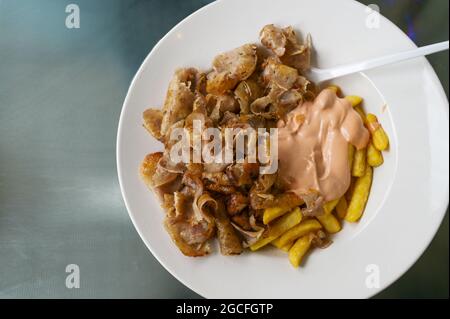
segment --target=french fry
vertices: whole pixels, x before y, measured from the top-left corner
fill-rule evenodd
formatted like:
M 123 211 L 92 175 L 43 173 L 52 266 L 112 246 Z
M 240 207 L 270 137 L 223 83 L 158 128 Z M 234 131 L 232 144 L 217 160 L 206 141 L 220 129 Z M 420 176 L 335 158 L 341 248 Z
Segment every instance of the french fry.
M 335 92 L 337 96 L 338 95 L 339 95 L 341 91 L 340 87 L 336 85 L 331 85 L 326 88 L 329 89 Z
M 384 163 L 384 159 L 382 154 L 373 144 L 373 142 L 369 142 L 369 144 L 367 148 L 367 162 L 370 166 L 374 167 L 378 167 L 382 165 Z
M 347 203 L 349 203 L 353 194 L 354 189 L 356 180 L 359 178 L 355 177 L 351 177 L 351 182 L 349 187 L 346 193 L 345 192 L 345 197 L 347 201 Z
M 368 199 L 373 177 L 373 170 L 371 166 L 367 166 L 366 171 L 364 176 L 360 177 L 356 180 L 355 186 L 352 197 L 350 201 L 347 213 L 344 219 L 349 222 L 357 222 L 361 217 L 365 207 Z
M 282 238 L 284 234 L 280 236 L 271 242 L 271 244 L 280 249 L 281 249 L 286 246 L 288 245 L 283 245 L 281 242 L 281 238 Z M 293 244 L 293 242 L 290 243 Z
M 263 247 L 271 242 L 281 235 L 300 223 L 302 219 L 302 214 L 300 208 L 297 207 L 290 212 L 284 215 L 277 220 L 271 225 L 269 227 L 261 239 L 260 238 L 257 242 L 250 246 L 251 251 L 255 251 Z
M 347 213 L 348 205 L 345 196 L 342 196 L 339 201 L 336 207 L 336 213 L 339 219 L 344 219 Z
M 333 234 L 338 232 L 341 230 L 341 226 L 339 221 L 337 219 L 333 214 L 324 214 L 324 215 L 316 217 L 328 233 Z
M 263 216 L 263 223 L 267 225 L 272 221 L 290 211 L 296 207 L 303 204 L 303 200 L 296 195 L 292 193 L 283 193 L 285 194 L 275 195 L 274 207 L 265 208 Z
M 352 105 L 354 107 L 360 105 L 363 99 L 361 98 L 363 97 L 357 96 L 346 96 L 345 99 L 349 101 Z
M 272 245 L 285 252 L 288 252 L 291 247 L 292 247 L 293 243 L 288 243 L 288 244 L 284 246 L 280 246 L 278 243 L 280 242 L 277 240 L 281 237 L 278 237 L 277 239 L 271 242 Z
M 353 150 L 354 154 L 353 159 L 351 162 L 351 166 L 352 176 L 359 177 L 363 176 L 364 175 L 366 164 L 366 156 L 367 150 L 368 149 L 365 148 L 358 150 Z M 365 123 L 366 119 L 365 113 L 363 110 L 360 105 L 358 105 L 354 107 L 355 111 L 357 111 L 361 117 L 361 118 Z M 349 156 L 350 154 L 351 150 L 349 148 Z
M 267 208 L 264 210 L 263 219 L 263 223 L 266 225 L 270 223 L 273 220 L 283 215 L 289 211 L 290 210 L 289 208 L 277 207 L 269 207 L 271 208 Z
M 354 161 L 355 147 L 351 144 L 349 144 L 348 147 L 349 164 L 350 170 L 352 170 L 353 162 Z
M 363 121 L 363 122 L 365 125 L 367 121 L 366 116 L 364 111 L 360 105 L 358 105 L 354 107 L 354 110 L 357 111 Z
M 323 205 L 323 207 L 325 214 L 326 215 L 331 213 L 338 203 L 339 202 L 339 198 L 338 198 Z
M 370 132 L 371 132 L 373 143 L 376 149 L 380 151 L 382 151 L 386 150 L 389 146 L 389 139 L 386 133 L 381 125 L 378 121 L 377 117 L 373 114 L 368 113 L 366 117 L 366 125 Z
M 275 241 L 276 247 L 283 247 L 289 244 L 291 244 L 297 239 L 311 232 L 321 229 L 322 225 L 318 221 L 314 219 L 309 219 L 302 222 L 296 226 L 292 228 L 283 234 L 277 239 Z
M 289 253 L 289 260 L 293 267 L 299 267 L 303 259 L 303 258 L 309 249 L 311 245 L 312 238 L 308 235 L 307 235 L 298 239 L 292 247 L 290 248 Z
M 366 162 L 367 148 L 362 148 L 364 149 L 356 150 L 354 157 L 352 169 L 352 176 L 356 177 L 360 177 L 364 175 L 366 168 Z

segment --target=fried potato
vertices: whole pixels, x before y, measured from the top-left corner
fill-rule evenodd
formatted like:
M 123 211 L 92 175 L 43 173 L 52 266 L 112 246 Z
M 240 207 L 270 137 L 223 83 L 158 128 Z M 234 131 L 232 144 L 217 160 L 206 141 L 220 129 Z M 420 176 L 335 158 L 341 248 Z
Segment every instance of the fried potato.
M 374 146 L 373 142 L 370 142 L 367 148 L 367 162 L 370 166 L 375 167 L 381 166 L 384 162 L 384 159 L 382 153 Z
M 291 244 L 297 239 L 311 232 L 321 229 L 322 225 L 318 221 L 314 219 L 309 219 L 302 222 L 296 226 L 292 228 L 286 232 L 273 242 L 278 247 L 283 247 L 289 244 Z
M 381 125 L 378 121 L 377 117 L 373 114 L 368 113 L 366 117 L 366 125 L 370 132 L 371 132 L 373 143 L 376 149 L 380 151 L 382 151 L 386 150 L 389 146 L 389 139 L 386 133 Z
M 349 222 L 354 222 L 358 221 L 361 217 L 365 207 L 368 199 L 373 177 L 373 170 L 371 166 L 367 166 L 366 171 L 364 176 L 358 178 L 356 181 L 352 197 L 350 201 L 347 213 L 344 219 Z
M 316 217 L 328 233 L 333 234 L 338 232 L 342 229 L 340 223 L 336 217 L 332 214 L 324 214 L 326 215 L 318 216 Z
M 356 180 L 359 178 L 355 177 L 352 176 L 351 178 L 351 182 L 349 187 L 346 192 L 344 196 L 345 196 L 347 203 L 349 203 L 353 194 L 354 189 Z
M 281 248 L 286 246 L 287 245 L 282 245 L 281 242 L 281 238 L 282 238 L 284 234 L 281 236 L 280 236 L 271 242 L 272 245 L 280 249 L 283 249 Z M 292 246 L 293 242 L 293 241 L 291 241 L 290 243 Z
M 352 105 L 354 107 L 360 105 L 363 99 L 361 99 L 363 98 L 359 96 L 355 96 L 351 95 L 353 96 L 346 96 L 345 99 L 349 101 Z
M 272 241 L 272 243 L 271 244 L 277 248 L 285 252 L 288 252 L 291 247 L 292 247 L 293 243 L 294 242 L 291 242 L 284 246 L 280 246 L 278 243 L 278 240 L 280 237 L 276 240 Z
M 349 145 L 349 159 L 352 175 L 352 176 L 356 177 L 360 177 L 364 174 L 366 166 L 367 147 L 359 150 L 355 150 L 355 148 L 353 145 Z M 360 105 L 356 105 L 354 108 L 359 114 L 361 117 L 364 123 L 366 122 L 366 118 L 365 113 L 361 107 Z M 351 157 L 353 152 L 353 157 Z
M 336 95 L 339 95 L 341 91 L 340 87 L 336 85 L 331 85 L 326 88 L 329 89 L 333 91 L 333 93 L 334 91 Z
M 268 224 L 273 220 L 283 215 L 289 211 L 290 210 L 289 208 L 277 207 L 270 207 L 272 208 L 267 208 L 264 210 L 263 219 L 263 223 L 267 225 Z
M 339 202 L 339 198 L 322 205 L 324 210 L 326 216 L 327 215 L 331 213 L 338 203 Z
M 267 225 L 273 220 L 281 216 L 290 211 L 299 205 L 303 204 L 303 200 L 295 194 L 291 192 L 287 192 L 285 193 L 279 194 L 275 196 L 273 201 L 269 207 L 265 208 L 263 216 L 263 223 Z
M 352 170 L 353 162 L 354 161 L 355 147 L 351 144 L 349 144 L 348 147 L 349 164 L 350 170 Z
M 271 225 L 269 227 L 265 233 L 257 242 L 250 246 L 251 251 L 255 251 L 265 246 L 293 227 L 297 225 L 301 222 L 302 218 L 302 214 L 300 208 L 297 208 L 281 217 L 277 220 Z
M 289 253 L 289 260 L 293 267 L 299 267 L 303 259 L 303 258 L 309 249 L 311 245 L 312 238 L 308 235 L 307 235 L 298 239 L 292 247 L 290 248 Z
M 344 195 L 343 197 L 341 197 L 335 209 L 336 211 L 337 217 L 341 219 L 344 219 L 347 213 L 348 207 L 347 201 Z
M 354 110 L 358 112 L 358 113 L 361 117 L 365 125 L 367 122 L 367 121 L 365 113 L 361 106 L 362 105 L 358 105 L 354 107 Z
M 363 149 L 357 150 L 355 152 L 354 158 L 352 166 L 352 176 L 356 177 L 360 177 L 364 175 L 366 168 L 366 160 L 367 150 L 368 149 L 364 148 Z

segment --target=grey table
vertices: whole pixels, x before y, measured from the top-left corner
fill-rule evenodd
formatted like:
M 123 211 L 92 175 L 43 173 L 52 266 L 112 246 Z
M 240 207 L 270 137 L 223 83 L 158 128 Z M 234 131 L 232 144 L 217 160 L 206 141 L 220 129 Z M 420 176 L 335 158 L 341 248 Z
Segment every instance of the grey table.
M 130 81 L 144 58 L 159 38 L 184 17 L 210 1 L 203 0 L 172 1 L 168 0 L 141 1 L 93 0 L 73 0 L 81 10 L 80 29 L 67 29 L 65 25 L 67 1 L 47 0 L 0 0 L 0 297 L 7 298 L 82 298 L 195 298 L 199 297 L 168 274 L 148 251 L 133 227 L 122 201 L 116 176 L 115 141 L 119 113 Z M 407 274 L 377 297 L 449 297 L 448 215 L 431 246 Z M 398 24 L 420 45 L 448 39 L 448 0 L 411 1 L 370 1 L 364 2 L 379 4 L 382 13 Z M 448 94 L 448 52 L 430 58 Z M 80 289 L 66 288 L 66 267 L 69 263 L 78 265 L 80 272 Z

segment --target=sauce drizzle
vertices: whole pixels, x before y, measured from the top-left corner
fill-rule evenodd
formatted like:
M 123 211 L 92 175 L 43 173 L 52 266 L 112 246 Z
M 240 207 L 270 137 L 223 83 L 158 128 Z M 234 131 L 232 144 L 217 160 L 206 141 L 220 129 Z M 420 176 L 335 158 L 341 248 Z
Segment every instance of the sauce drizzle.
M 349 142 L 359 150 L 367 146 L 369 139 L 369 134 L 360 116 L 346 99 L 340 98 L 331 90 L 325 89 L 312 102 L 308 101 L 302 103 L 289 113 L 285 121 L 281 120 L 278 122 L 279 174 L 280 181 L 284 187 L 300 196 L 317 190 L 326 202 L 339 198 L 344 195 L 350 185 L 351 175 L 349 166 L 348 149 Z

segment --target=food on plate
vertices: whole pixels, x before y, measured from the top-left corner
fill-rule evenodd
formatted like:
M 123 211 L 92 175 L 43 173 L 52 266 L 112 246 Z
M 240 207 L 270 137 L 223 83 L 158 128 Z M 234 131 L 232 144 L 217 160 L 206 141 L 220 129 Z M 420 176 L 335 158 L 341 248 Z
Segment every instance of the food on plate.
M 310 65 L 312 44 L 310 35 L 302 42 L 292 27 L 280 28 L 274 25 L 267 25 L 260 32 L 260 44 L 246 44 L 217 55 L 213 60 L 211 70 L 203 71 L 193 68 L 183 68 L 176 70 L 169 84 L 162 109 L 152 108 L 143 111 L 143 127 L 163 145 L 162 150 L 145 156 L 140 168 L 141 178 L 159 199 L 164 212 L 164 225 L 173 242 L 184 255 L 192 257 L 204 256 L 212 252 L 212 241 L 216 238 L 222 255 L 238 255 L 246 251 L 255 252 L 270 246 L 288 253 L 289 260 L 294 267 L 298 267 L 312 248 L 327 248 L 332 242 L 332 235 L 341 231 L 344 221 L 357 222 L 362 216 L 369 197 L 374 168 L 384 164 L 382 152 L 388 149 L 389 139 L 375 115 L 363 112 L 363 98 L 355 95 L 342 97 L 342 90 L 334 84 L 320 90 L 305 76 Z
M 379 150 L 375 147 L 373 142 L 372 141 L 368 143 L 367 150 L 367 164 L 373 167 L 377 167 L 383 164 L 384 160 L 383 156 L 380 150 Z
M 302 222 L 296 226 L 290 229 L 277 238 L 274 242 L 277 247 L 284 247 L 293 244 L 295 240 L 311 232 L 316 231 L 322 228 L 322 225 L 315 219 L 310 219 Z
M 382 151 L 386 150 L 389 146 L 389 139 L 383 128 L 378 121 L 377 117 L 373 114 L 367 114 L 366 119 L 367 126 L 372 135 L 373 143 L 376 148 L 380 151 Z
M 347 213 L 348 205 L 347 201 L 345 196 L 342 196 L 339 200 L 338 204 L 336 206 L 336 214 L 340 219 L 344 219 Z
M 365 173 L 363 176 L 357 178 L 353 191 L 346 215 L 345 220 L 349 222 L 354 222 L 358 221 L 361 217 L 367 202 L 369 195 L 373 177 L 373 168 L 367 165 Z
M 317 218 L 323 226 L 328 233 L 332 234 L 337 233 L 341 230 L 341 226 L 340 223 L 336 217 L 332 214 L 325 214 L 321 216 L 317 216 Z
M 362 97 L 358 96 L 350 95 L 352 96 L 346 96 L 345 98 L 350 102 L 353 107 L 360 105 L 362 101 Z
M 303 258 L 310 248 L 312 240 L 312 238 L 311 234 L 308 234 L 298 239 L 289 250 L 288 255 L 289 253 L 289 260 L 293 267 L 298 267 L 301 263 L 303 259 Z
M 268 228 L 263 234 L 259 240 L 249 247 L 253 251 L 257 250 L 268 244 L 289 230 L 293 227 L 300 223 L 303 217 L 301 211 L 299 207 L 297 207 L 291 212 L 281 217 L 276 221 L 268 227 Z
M 366 169 L 367 163 L 367 150 L 368 149 L 364 148 L 362 149 L 356 150 L 354 156 L 352 170 L 352 176 L 356 177 L 360 177 L 364 175 Z

